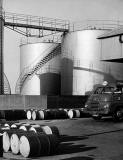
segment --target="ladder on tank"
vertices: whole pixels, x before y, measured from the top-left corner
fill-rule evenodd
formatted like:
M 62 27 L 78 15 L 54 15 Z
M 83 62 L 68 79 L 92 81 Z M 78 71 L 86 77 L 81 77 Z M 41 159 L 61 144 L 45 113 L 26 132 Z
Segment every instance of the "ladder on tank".
M 37 73 L 37 71 L 39 71 L 41 67 L 42 67 L 48 62 L 56 56 L 60 54 L 61 54 L 61 44 L 58 44 L 57 47 L 53 48 L 50 53 L 45 56 L 41 59 L 39 58 L 38 62 L 34 65 L 35 64 L 32 64 L 25 68 L 21 73 L 18 79 L 16 84 L 15 91 L 16 94 L 20 94 L 23 86 L 25 82 L 28 78 L 33 76 L 33 75 Z M 47 49 L 51 49 L 54 45 L 52 46 L 51 46 Z M 45 49 L 45 51 L 43 53 L 47 51 Z

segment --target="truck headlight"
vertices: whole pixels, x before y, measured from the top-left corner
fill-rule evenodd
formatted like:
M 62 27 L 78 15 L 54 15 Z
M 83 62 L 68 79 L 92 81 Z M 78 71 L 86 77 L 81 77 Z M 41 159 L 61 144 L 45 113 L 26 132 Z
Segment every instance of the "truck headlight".
M 89 106 L 86 104 L 85 107 L 86 108 Z
M 104 105 L 104 110 L 105 114 L 108 114 L 109 112 L 109 104 L 105 104 L 107 105 Z
M 105 105 L 104 106 L 105 109 L 109 109 L 109 104 L 107 104 Z

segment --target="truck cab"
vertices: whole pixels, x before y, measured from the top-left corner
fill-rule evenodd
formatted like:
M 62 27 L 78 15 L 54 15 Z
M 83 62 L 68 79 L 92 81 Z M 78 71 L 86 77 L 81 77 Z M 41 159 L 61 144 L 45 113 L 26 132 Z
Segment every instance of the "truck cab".
M 119 121 L 123 119 L 123 84 L 118 84 L 115 86 L 111 86 L 107 83 L 104 85 L 100 85 L 93 90 L 91 95 L 89 97 L 85 105 L 85 109 L 84 110 L 85 112 L 90 114 L 95 120 L 98 120 L 105 116 L 112 116 L 114 120 Z

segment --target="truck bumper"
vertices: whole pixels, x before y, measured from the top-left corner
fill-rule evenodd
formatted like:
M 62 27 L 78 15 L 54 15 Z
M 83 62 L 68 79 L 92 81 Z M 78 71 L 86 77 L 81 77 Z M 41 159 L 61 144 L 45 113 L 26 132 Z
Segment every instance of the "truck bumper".
M 106 110 L 86 110 L 86 112 L 90 114 L 92 116 L 100 116 L 98 115 L 105 116 L 109 116 L 111 114 Z

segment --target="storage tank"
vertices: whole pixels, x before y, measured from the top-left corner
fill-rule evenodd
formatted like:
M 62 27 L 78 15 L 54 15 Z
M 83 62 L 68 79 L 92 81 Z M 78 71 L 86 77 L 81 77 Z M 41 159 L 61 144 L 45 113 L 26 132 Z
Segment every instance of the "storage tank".
M 39 75 L 40 81 L 40 94 L 43 95 L 60 95 L 61 89 L 61 78 L 60 74 L 61 70 L 61 54 L 59 54 L 53 58 L 45 65 L 36 73 Z M 61 53 L 61 48 L 57 48 L 59 49 L 56 51 Z
M 101 61 L 101 41 L 97 39 L 97 37 L 103 34 L 107 30 L 98 30 L 95 29 L 91 30 L 85 30 L 73 32 L 69 33 L 65 35 L 62 44 L 62 48 L 61 69 L 61 94 L 64 95 L 85 95 L 87 92 L 92 90 L 95 84 L 99 84 L 106 80 L 111 83 L 113 83 L 118 79 L 123 79 L 122 73 L 121 72 L 123 68 L 123 64 L 117 63 L 113 63 L 109 62 Z
M 52 51 L 58 44 L 56 43 L 48 43 L 44 42 L 46 43 L 37 43 L 21 45 L 20 48 L 20 71 L 21 73 L 24 72 L 25 68 L 29 70 L 34 67 L 37 63 Z M 22 96 L 23 95 L 40 95 L 40 80 L 39 75 L 35 74 L 36 75 L 31 76 L 25 81 L 21 91 Z M 48 62 L 49 66 L 50 64 L 50 62 Z M 46 65 L 47 66 L 47 62 L 44 66 Z
M 39 94 L 44 95 L 60 95 L 61 87 L 61 79 L 60 74 L 56 73 L 46 72 L 48 73 L 44 73 L 40 75 L 40 91 L 41 93 Z

